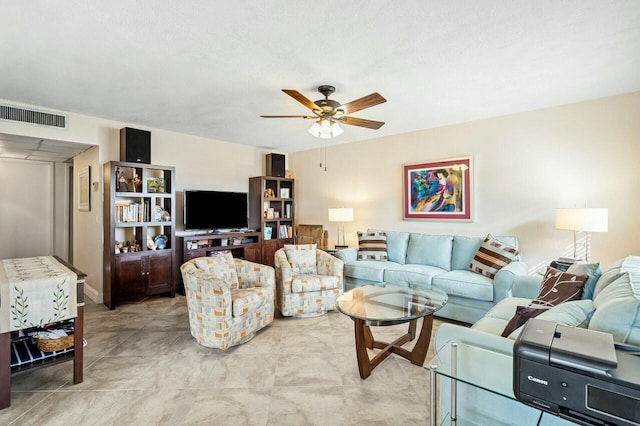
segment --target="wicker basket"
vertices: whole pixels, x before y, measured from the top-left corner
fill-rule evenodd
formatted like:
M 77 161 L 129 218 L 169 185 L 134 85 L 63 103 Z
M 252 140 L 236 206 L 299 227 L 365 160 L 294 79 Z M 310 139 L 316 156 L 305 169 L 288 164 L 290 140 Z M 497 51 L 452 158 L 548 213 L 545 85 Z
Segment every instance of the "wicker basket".
M 66 349 L 74 346 L 74 335 L 72 334 L 67 336 L 55 339 L 45 339 L 37 338 L 36 341 L 38 349 L 43 352 L 47 352 L 58 351 Z

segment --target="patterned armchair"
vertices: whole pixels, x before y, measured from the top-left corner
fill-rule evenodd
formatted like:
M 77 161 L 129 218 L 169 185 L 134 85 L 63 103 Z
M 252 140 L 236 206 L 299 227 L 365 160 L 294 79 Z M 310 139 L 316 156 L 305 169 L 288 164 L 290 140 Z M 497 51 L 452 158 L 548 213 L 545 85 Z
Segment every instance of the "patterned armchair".
M 329 310 L 335 309 L 336 299 L 343 291 L 343 261 L 323 251 L 316 248 L 316 244 L 305 244 L 303 245 L 287 245 L 275 252 L 276 296 L 276 303 L 283 316 L 310 317 L 323 315 Z
M 222 256 L 196 258 L 186 262 L 180 267 L 185 289 L 189 313 L 190 330 L 193 337 L 203 346 L 223 349 L 247 342 L 262 328 L 274 320 L 274 293 L 275 281 L 274 269 L 268 266 L 233 258 L 230 253 Z

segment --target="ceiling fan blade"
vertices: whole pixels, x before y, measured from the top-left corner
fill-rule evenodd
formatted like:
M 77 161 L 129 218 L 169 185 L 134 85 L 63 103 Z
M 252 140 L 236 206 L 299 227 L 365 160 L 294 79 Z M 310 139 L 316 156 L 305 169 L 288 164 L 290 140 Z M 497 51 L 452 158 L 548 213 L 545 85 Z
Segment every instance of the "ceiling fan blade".
M 364 119 L 353 117 L 346 116 L 342 118 L 341 117 L 340 122 L 344 124 L 362 127 L 373 129 L 378 129 L 384 125 L 384 122 L 377 121 Z
M 289 89 L 282 89 L 282 91 L 292 97 L 299 102 L 309 109 L 313 111 L 316 110 L 320 110 L 321 112 L 321 108 L 316 105 L 316 104 L 300 93 L 298 91 Z
M 376 92 L 371 94 L 340 106 L 339 109 L 343 109 L 345 114 L 350 114 L 363 109 L 371 107 L 386 102 L 386 99 Z
M 312 119 L 316 119 L 319 117 L 315 116 L 295 115 L 262 115 L 259 117 L 266 118 L 293 118 Z

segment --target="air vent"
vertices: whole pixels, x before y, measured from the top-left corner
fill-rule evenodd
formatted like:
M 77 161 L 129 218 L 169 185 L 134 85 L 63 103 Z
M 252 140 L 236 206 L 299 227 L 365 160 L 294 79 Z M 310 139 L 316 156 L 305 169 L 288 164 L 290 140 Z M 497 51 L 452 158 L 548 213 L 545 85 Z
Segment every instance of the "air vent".
M 4 105 L 0 105 L 0 119 L 11 121 L 14 121 L 39 125 L 58 128 L 66 128 L 66 116 L 33 110 Z

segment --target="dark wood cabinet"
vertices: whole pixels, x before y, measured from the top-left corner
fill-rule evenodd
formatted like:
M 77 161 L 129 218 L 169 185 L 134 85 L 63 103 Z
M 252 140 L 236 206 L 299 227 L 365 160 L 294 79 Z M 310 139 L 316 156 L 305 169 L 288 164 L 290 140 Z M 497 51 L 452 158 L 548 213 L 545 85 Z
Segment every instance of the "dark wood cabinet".
M 249 247 L 245 248 L 244 252 L 245 254 L 245 260 L 252 261 L 250 262 L 260 263 L 262 258 L 261 254 L 260 245 L 252 245 Z
M 263 263 L 270 266 L 274 266 L 275 262 L 274 260 L 275 252 L 286 244 L 291 244 L 281 239 L 271 239 L 273 240 L 264 241 L 262 247 L 262 255 Z
M 121 300 L 136 298 L 171 291 L 172 283 L 173 257 L 171 253 L 161 252 L 160 253 L 146 254 L 132 253 L 116 255 L 116 266 L 115 270 L 117 285 L 115 289 L 116 298 Z
M 148 294 L 154 294 L 171 291 L 173 286 L 173 254 L 162 252 L 157 254 L 149 255 L 146 264 L 147 268 L 146 272 L 148 281 Z
M 145 268 L 142 256 L 133 254 L 120 255 L 116 255 L 114 276 L 116 284 L 112 292 L 116 299 L 127 299 L 146 296 L 146 281 Z
M 110 309 L 114 309 L 118 302 L 163 293 L 175 297 L 175 171 L 173 167 L 123 162 L 109 162 L 104 165 L 104 277 L 104 302 Z
M 263 241 L 261 251 L 261 263 L 271 266 L 274 266 L 274 253 L 286 244 L 293 244 L 295 236 L 295 183 L 293 179 L 265 176 L 259 176 L 249 178 L 249 226 L 262 232 Z

